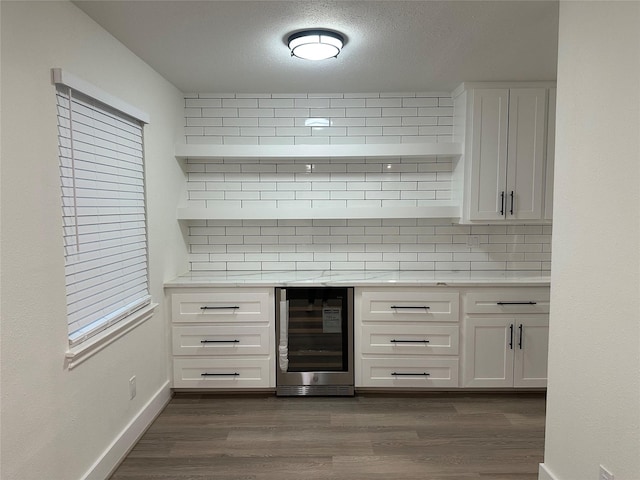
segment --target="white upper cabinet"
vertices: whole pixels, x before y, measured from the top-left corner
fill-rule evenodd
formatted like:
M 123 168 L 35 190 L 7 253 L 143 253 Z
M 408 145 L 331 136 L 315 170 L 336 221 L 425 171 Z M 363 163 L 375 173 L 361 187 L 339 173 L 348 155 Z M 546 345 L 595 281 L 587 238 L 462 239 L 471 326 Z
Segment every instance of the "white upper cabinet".
M 507 149 L 509 98 L 509 91 L 504 89 L 489 89 L 474 91 L 471 147 L 473 159 L 471 163 L 469 218 L 473 220 L 501 220 L 504 215 L 504 193 L 506 189 L 507 165 Z
M 460 178 L 464 178 L 464 186 L 460 189 L 463 202 L 462 222 L 501 223 L 507 221 L 542 221 L 549 218 L 546 213 L 545 196 L 552 188 L 544 188 L 548 177 L 545 167 L 547 155 L 548 87 L 528 87 L 523 88 L 474 88 L 463 92 L 456 104 L 463 110 L 457 120 L 467 122 L 461 131 L 465 138 L 465 156 L 461 168 Z
M 507 178 L 505 194 L 505 218 L 520 220 L 538 220 L 542 218 L 543 210 L 545 146 L 546 135 L 547 93 L 545 88 L 537 89 L 513 89 L 509 91 L 508 151 L 507 156 Z

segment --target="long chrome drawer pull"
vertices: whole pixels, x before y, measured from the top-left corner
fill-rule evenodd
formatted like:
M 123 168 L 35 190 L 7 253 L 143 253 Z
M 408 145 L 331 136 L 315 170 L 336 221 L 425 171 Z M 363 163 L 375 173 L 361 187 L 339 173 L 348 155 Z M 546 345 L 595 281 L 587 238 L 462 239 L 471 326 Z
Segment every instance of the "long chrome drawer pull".
M 212 310 L 229 309 L 233 309 L 235 310 L 241 308 L 238 306 L 203 306 L 199 308 L 202 310 Z
M 425 372 L 421 373 L 404 373 L 394 372 L 390 374 L 394 376 L 430 376 L 430 374 Z
M 239 376 L 240 374 L 236 372 L 237 373 L 201 373 L 201 376 L 205 377 L 208 376 Z
M 429 340 L 424 339 L 422 340 L 397 340 L 394 339 L 390 340 L 390 343 L 429 343 Z
M 427 310 L 431 307 L 427 306 L 399 306 L 393 305 L 389 308 L 394 309 L 423 309 Z
M 232 340 L 201 340 L 201 343 L 205 344 L 208 343 L 240 343 L 240 341 L 236 339 Z
M 535 305 L 538 303 L 536 302 L 531 301 L 525 302 L 504 302 L 500 301 L 495 303 L 498 305 Z

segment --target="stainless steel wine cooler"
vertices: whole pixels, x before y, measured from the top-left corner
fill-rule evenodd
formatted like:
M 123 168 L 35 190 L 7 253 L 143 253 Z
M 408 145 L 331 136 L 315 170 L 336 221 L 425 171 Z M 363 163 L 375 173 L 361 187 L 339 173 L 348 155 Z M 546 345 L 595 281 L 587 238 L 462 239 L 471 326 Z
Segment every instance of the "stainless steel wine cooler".
M 353 287 L 292 287 L 276 289 L 276 338 L 277 342 L 276 393 L 280 396 L 302 396 L 306 395 L 329 396 L 349 396 L 354 394 L 353 323 Z

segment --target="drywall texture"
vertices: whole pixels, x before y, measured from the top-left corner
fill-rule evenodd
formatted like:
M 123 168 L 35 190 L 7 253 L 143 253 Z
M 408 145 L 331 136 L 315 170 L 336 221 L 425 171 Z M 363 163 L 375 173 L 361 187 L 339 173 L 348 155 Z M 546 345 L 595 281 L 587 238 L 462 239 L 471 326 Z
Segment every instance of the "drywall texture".
M 184 175 L 172 156 L 173 146 L 182 132 L 183 98 L 177 90 L 69 2 L 2 2 L 2 177 L 2 257 L 2 323 L 1 327 L 2 355 L 2 452 L 2 480 L 72 480 L 82 478 L 168 379 L 167 348 L 162 282 L 186 269 L 186 248 L 174 214 Z M 72 370 L 65 369 L 67 334 L 59 174 L 58 167 L 55 90 L 50 80 L 51 67 L 60 67 L 150 114 L 151 122 L 145 129 L 151 281 L 151 295 L 160 305 L 154 317 Z M 128 383 L 130 376 L 137 375 L 137 396 L 130 401 Z
M 597 480 L 600 463 L 612 472 L 618 480 L 637 480 L 640 474 L 640 216 L 640 4 L 636 2 L 560 2 L 560 12 L 556 155 L 549 363 L 548 404 L 544 469 L 558 480 Z

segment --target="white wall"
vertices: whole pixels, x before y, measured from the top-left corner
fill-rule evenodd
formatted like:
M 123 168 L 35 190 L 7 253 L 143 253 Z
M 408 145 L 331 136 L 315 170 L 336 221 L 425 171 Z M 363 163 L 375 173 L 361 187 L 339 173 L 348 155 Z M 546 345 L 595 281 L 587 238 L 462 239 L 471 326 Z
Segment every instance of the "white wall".
M 187 270 L 186 247 L 175 217 L 175 209 L 185 176 L 173 157 L 173 146 L 182 134 L 183 99 L 177 90 L 69 2 L 2 2 L 2 170 L 1 174 L 2 346 L 2 433 L 1 478 L 6 479 L 70 480 L 82 478 L 125 428 L 158 392 L 168 396 L 167 336 L 163 302 L 162 282 Z M 67 346 L 66 314 L 56 120 L 55 90 L 50 81 L 50 67 L 60 67 L 151 114 L 151 124 L 145 128 L 151 279 L 152 297 L 161 304 L 155 316 L 71 371 L 65 368 L 64 357 Z M 137 375 L 137 397 L 129 401 L 128 378 Z
M 548 405 L 545 456 L 539 478 L 563 480 L 597 480 L 600 463 L 615 474 L 616 480 L 637 480 L 640 476 L 640 116 L 640 2 L 560 2 L 556 155 L 549 365 Z

